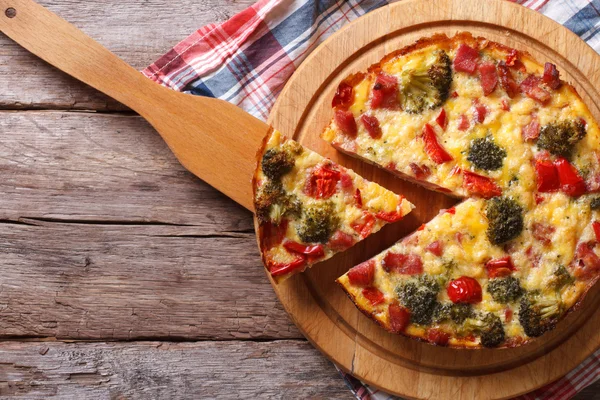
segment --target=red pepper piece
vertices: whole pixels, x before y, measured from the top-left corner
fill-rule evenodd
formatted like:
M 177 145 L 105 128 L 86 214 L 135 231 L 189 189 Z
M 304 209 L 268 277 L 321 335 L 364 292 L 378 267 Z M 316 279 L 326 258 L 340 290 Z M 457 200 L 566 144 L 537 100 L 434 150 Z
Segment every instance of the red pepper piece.
M 505 310 L 505 321 L 508 323 L 512 322 L 513 312 L 510 308 L 508 308 L 506 309 Z
M 383 74 L 378 74 L 372 91 L 371 106 L 374 109 L 382 108 L 387 109 L 398 109 L 400 105 L 398 97 L 399 89 L 397 77 Z
M 490 279 L 499 277 L 503 277 L 511 275 L 512 271 L 515 271 L 516 269 L 514 265 L 510 256 L 506 256 L 498 259 L 493 259 L 487 262 L 485 266 Z
M 458 48 L 456 54 L 453 64 L 455 70 L 458 71 L 473 74 L 476 70 L 479 58 L 479 52 L 476 50 L 465 44 L 461 44 Z
M 446 129 L 447 125 L 447 118 L 446 114 L 445 109 L 442 108 L 439 114 L 436 118 L 436 121 L 439 126 L 444 130 Z
M 425 150 L 428 155 L 435 163 L 440 164 L 453 160 L 452 156 L 448 153 L 446 151 L 438 142 L 435 131 L 433 129 L 429 124 L 425 124 L 422 135 L 423 139 L 425 143 Z
M 493 92 L 496 87 L 498 83 L 498 75 L 496 71 L 496 66 L 490 62 L 480 64 L 478 67 L 477 67 L 484 95 L 487 96 Z
M 479 123 L 483 123 L 487 114 L 487 107 L 481 103 L 477 102 L 474 106 L 475 110 L 474 111 L 474 120 Z
M 334 112 L 334 119 L 336 123 L 342 132 L 352 138 L 355 138 L 357 134 L 357 125 L 352 112 L 345 110 L 339 109 Z
M 410 311 L 401 305 L 400 306 L 398 302 L 394 302 L 389 305 L 388 310 L 390 330 L 395 333 L 400 333 L 404 331 L 410 322 Z
M 261 240 L 263 251 L 279 245 L 283 241 L 288 225 L 288 219 L 282 219 L 278 225 L 273 224 L 272 222 L 268 222 L 262 225 L 261 234 Z
M 559 157 L 555 162 L 556 167 L 560 184 L 561 191 L 572 197 L 578 197 L 586 192 L 586 185 L 583 179 L 575 168 L 563 157 Z
M 332 101 L 332 108 L 348 109 L 352 104 L 354 99 L 354 95 L 353 88 L 349 83 L 343 81 L 339 85 Z
M 372 213 L 364 212 L 362 216 L 351 224 L 351 228 L 361 235 L 361 237 L 364 238 L 370 235 L 376 220 Z
M 290 252 L 298 254 L 302 254 L 314 258 L 322 257 L 324 254 L 324 247 L 320 244 L 314 244 L 306 245 L 294 241 L 286 240 L 283 243 L 283 247 Z
M 357 188 L 354 195 L 354 198 L 357 205 L 357 207 L 362 208 L 363 205 L 361 193 L 360 189 Z
M 478 196 L 487 199 L 498 196 L 502 195 L 502 190 L 491 178 L 479 175 L 469 171 L 463 171 L 463 187 L 472 195 Z
M 594 231 L 595 236 L 597 241 L 600 242 L 600 221 L 595 221 L 592 223 L 592 227 Z
M 305 184 L 304 191 L 307 195 L 316 199 L 327 199 L 337 192 L 337 183 L 341 178 L 341 173 L 338 171 L 327 165 L 323 165 L 313 169 Z
M 535 162 L 535 167 L 537 182 L 537 186 L 538 192 L 550 192 L 557 191 L 560 185 L 559 180 L 557 169 L 555 165 L 552 161 L 545 159 L 538 158 Z
M 383 303 L 385 299 L 384 294 L 377 289 L 377 288 L 372 287 L 368 287 L 364 289 L 363 288 L 362 295 L 374 306 Z
M 431 243 L 426 247 L 426 250 L 437 256 L 441 256 L 443 252 L 443 245 L 441 241 L 435 241 Z
M 346 249 L 350 247 L 354 244 L 354 240 L 353 236 L 342 231 L 338 230 L 333 234 L 328 243 L 328 246 L 334 251 L 341 251 Z
M 388 212 L 382 211 L 380 211 L 376 213 L 376 217 L 380 219 L 390 223 L 398 221 L 402 219 L 403 215 L 399 212 L 397 210 Z
M 421 274 L 423 271 L 423 265 L 421 257 L 416 253 L 405 254 L 388 252 L 382 262 L 383 269 L 387 272 L 395 272 L 401 274 L 410 275 Z
M 515 81 L 510 70 L 507 65 L 502 62 L 500 62 L 497 67 L 501 86 L 505 91 L 507 93 L 508 97 L 513 98 L 519 91 L 519 85 Z
M 543 83 L 552 89 L 557 90 L 561 85 L 560 74 L 555 65 L 551 63 L 547 62 L 545 64 L 544 71 L 542 79 Z
M 542 104 L 545 104 L 549 102 L 551 98 L 551 94 L 542 88 L 540 87 L 541 79 L 533 75 L 529 75 L 520 85 L 521 91 L 525 93 L 529 97 L 533 99 Z
M 298 254 L 293 261 L 285 263 L 276 262 L 269 264 L 269 270 L 270 274 L 274 277 L 278 276 L 285 275 L 294 271 L 302 269 L 305 266 L 306 260 L 305 256 Z
M 473 304 L 481 302 L 482 298 L 482 290 L 478 281 L 473 278 L 465 276 L 451 281 L 447 289 L 447 293 L 450 299 L 454 303 L 466 303 Z
M 382 133 L 378 119 L 374 116 L 367 115 L 366 113 L 361 116 L 361 120 L 370 137 L 374 139 L 378 139 L 382 137 Z
M 361 286 L 368 286 L 372 284 L 374 278 L 375 270 L 375 261 L 376 260 L 372 259 L 357 265 L 348 271 L 348 278 L 351 284 Z

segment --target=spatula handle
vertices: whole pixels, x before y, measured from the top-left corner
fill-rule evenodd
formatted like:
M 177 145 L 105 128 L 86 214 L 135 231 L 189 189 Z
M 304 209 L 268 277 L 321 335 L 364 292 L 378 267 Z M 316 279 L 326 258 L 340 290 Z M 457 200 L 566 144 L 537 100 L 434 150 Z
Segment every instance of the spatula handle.
M 162 88 L 158 85 L 154 84 L 137 71 L 101 45 L 90 38 L 74 26 L 32 0 L 0 0 L 0 31 L 31 52 L 52 65 L 110 96 L 137 111 L 140 105 L 145 102 L 144 97 L 155 95 Z

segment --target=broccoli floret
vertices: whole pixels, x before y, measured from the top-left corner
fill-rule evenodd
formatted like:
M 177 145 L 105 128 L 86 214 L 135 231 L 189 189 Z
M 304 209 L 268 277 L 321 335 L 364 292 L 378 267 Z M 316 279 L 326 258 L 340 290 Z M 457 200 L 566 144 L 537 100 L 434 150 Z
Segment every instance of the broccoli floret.
M 490 199 L 487 203 L 486 216 L 488 220 L 488 224 L 487 234 L 488 238 L 492 244 L 497 245 L 504 243 L 517 237 L 523 231 L 523 219 L 521 206 L 513 199 L 506 197 L 497 197 Z
M 526 334 L 531 337 L 536 337 L 540 336 L 547 331 L 553 328 L 562 311 L 561 303 L 559 299 L 554 297 L 542 296 L 538 293 L 530 293 L 521 299 L 519 311 L 519 320 Z
M 546 125 L 541 128 L 537 143 L 538 147 L 547 150 L 553 154 L 569 158 L 575 144 L 581 140 L 586 134 L 586 129 L 584 123 L 578 120 L 576 121 L 562 121 Z
M 411 321 L 418 324 L 425 325 L 431 324 L 435 312 L 439 305 L 437 301 L 437 295 L 439 291 L 439 285 L 435 279 L 427 275 L 421 275 L 419 278 L 411 280 L 397 287 L 396 291 L 401 304 L 408 308 L 411 314 Z
M 494 300 L 500 303 L 509 303 L 515 301 L 523 294 L 523 290 L 518 279 L 512 276 L 502 278 L 496 278 L 489 280 L 487 290 L 491 295 Z
M 473 315 L 473 310 L 470 304 L 464 303 L 453 304 L 451 303 L 438 303 L 434 311 L 433 316 L 433 321 L 438 323 L 443 321 L 450 320 L 457 324 L 462 324 L 465 320 Z
M 473 140 L 467 158 L 475 167 L 483 170 L 487 170 L 491 171 L 501 169 L 503 162 L 503 160 L 506 156 L 506 151 L 494 142 L 490 136 L 485 138 L 480 138 Z
M 330 237 L 337 229 L 340 223 L 339 219 L 334 211 L 334 204 L 331 202 L 323 202 L 308 207 L 304 207 L 300 221 L 296 229 L 301 240 L 306 243 L 326 243 Z
M 466 331 L 480 335 L 481 344 L 485 347 L 496 347 L 505 340 L 505 334 L 502 322 L 497 315 L 491 313 L 487 313 L 475 318 L 470 318 L 466 319 L 463 326 Z
M 596 197 L 590 200 L 590 206 L 591 210 L 599 210 L 600 208 L 600 197 Z
M 302 207 L 301 203 L 295 195 L 287 194 L 279 181 L 268 181 L 259 191 L 255 200 L 255 207 L 257 218 L 262 222 L 271 221 L 278 225 L 284 215 L 299 215 Z
M 443 104 L 448 97 L 452 79 L 452 74 L 451 61 L 445 51 L 441 50 L 436 52 L 436 58 L 434 62 L 420 67 L 403 71 L 401 77 L 401 97 L 403 109 L 410 113 L 420 113 L 426 109 L 433 109 Z
M 575 280 L 568 271 L 563 265 L 559 265 L 548 282 L 548 286 L 549 286 L 557 290 L 561 289 L 565 286 L 572 284 Z
M 291 171 L 296 161 L 286 152 L 275 148 L 267 150 L 263 156 L 261 164 L 262 170 L 265 176 L 274 181 L 279 180 L 280 177 Z

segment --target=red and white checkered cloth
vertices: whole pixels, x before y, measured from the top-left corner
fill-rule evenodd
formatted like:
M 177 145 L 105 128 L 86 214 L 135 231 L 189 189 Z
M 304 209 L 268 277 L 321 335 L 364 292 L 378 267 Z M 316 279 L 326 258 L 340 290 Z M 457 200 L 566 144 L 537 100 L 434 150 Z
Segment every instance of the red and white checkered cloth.
M 278 95 L 291 75 L 311 51 L 334 32 L 347 23 L 374 9 L 387 4 L 386 0 L 352 0 L 346 1 L 324 0 L 259 0 L 257 3 L 223 23 L 203 26 L 142 72 L 149 78 L 172 89 L 194 94 L 221 98 L 237 105 L 258 118 L 266 119 Z M 506 0 L 513 1 L 538 11 L 571 29 L 596 50 L 600 53 L 600 0 Z M 540 389 L 518 398 L 522 400 L 539 399 L 569 399 L 582 389 L 600 378 L 600 349 L 564 377 Z M 395 397 L 372 388 L 347 374 L 340 373 L 358 399 L 367 400 L 397 399 Z

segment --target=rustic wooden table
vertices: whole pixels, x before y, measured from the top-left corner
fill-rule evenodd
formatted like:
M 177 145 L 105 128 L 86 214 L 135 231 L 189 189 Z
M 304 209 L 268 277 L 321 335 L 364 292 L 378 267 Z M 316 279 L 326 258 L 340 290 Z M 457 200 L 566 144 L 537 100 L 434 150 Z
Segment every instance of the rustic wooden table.
M 264 397 L 352 399 L 351 394 L 331 364 L 303 338 L 278 303 L 260 265 L 250 213 L 184 170 L 150 126 L 119 104 L 45 64 L 0 34 L 0 248 L 2 273 L 0 283 L 0 396 L 39 398 L 239 398 Z M 224 20 L 251 4 L 253 0 L 157 0 L 99 1 L 45 0 L 39 2 L 68 20 L 140 70 L 201 25 Z M 600 399 L 600 383 L 580 394 L 577 399 Z

